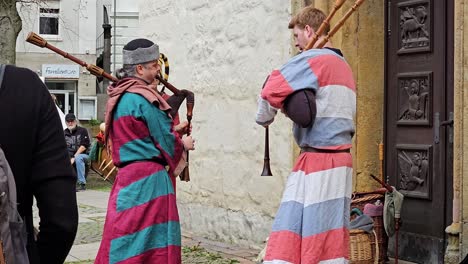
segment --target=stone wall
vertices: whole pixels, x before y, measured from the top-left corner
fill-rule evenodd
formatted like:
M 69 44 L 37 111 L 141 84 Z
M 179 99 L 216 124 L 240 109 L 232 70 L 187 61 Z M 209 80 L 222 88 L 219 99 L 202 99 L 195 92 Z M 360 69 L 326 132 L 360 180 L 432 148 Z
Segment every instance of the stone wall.
M 197 141 L 196 148 L 190 155 L 191 182 L 178 182 L 177 193 L 183 231 L 212 238 L 250 246 L 259 246 L 268 235 L 274 215 L 277 210 L 286 179 L 292 166 L 292 137 L 290 121 L 280 114 L 270 128 L 270 154 L 273 177 L 261 177 L 264 152 L 264 129 L 255 123 L 256 100 L 266 76 L 274 69 L 280 66 L 290 58 L 290 32 L 287 27 L 291 10 L 290 1 L 276 0 L 267 1 L 255 0 L 243 0 L 235 1 L 219 0 L 213 1 L 205 0 L 156 2 L 149 0 L 142 0 L 140 7 L 140 36 L 148 38 L 160 45 L 160 50 L 169 57 L 171 69 L 169 81 L 177 87 L 192 90 L 196 96 L 193 121 L 193 135 Z
M 384 1 L 378 0 L 366 0 L 359 8 L 346 22 L 334 38 L 334 45 L 342 49 L 345 57 L 353 70 L 357 86 L 357 99 L 356 132 L 354 139 L 353 153 L 354 161 L 354 176 L 353 183 L 355 191 L 369 191 L 381 186 L 368 176 L 372 174 L 379 175 L 379 157 L 378 144 L 383 141 L 384 104 L 385 46 Z M 355 1 L 346 1 L 334 20 L 333 25 L 351 8 Z M 326 2 L 330 2 L 330 8 L 332 8 L 331 0 Z M 324 0 L 314 2 L 325 2 Z
M 454 171 L 453 178 L 454 186 L 454 209 L 453 216 L 452 233 L 456 235 L 461 231 L 460 243 L 455 244 L 462 246 L 458 254 L 462 260 L 468 253 L 468 177 L 468 155 L 464 154 L 467 148 L 468 136 L 468 131 L 464 124 L 466 120 L 468 125 L 468 93 L 466 92 L 468 81 L 468 42 L 466 38 L 468 34 L 468 4 L 467 0 L 455 0 L 455 12 L 454 25 L 455 29 L 454 52 L 454 92 L 455 96 L 454 105 Z

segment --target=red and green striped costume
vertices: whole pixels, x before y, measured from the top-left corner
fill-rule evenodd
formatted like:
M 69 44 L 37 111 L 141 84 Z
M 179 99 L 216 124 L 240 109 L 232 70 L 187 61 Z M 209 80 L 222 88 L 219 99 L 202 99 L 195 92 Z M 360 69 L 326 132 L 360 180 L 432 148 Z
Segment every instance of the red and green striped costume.
M 179 219 L 174 189 L 168 173 L 165 168 L 167 164 L 171 171 L 177 164 L 181 158 L 183 150 L 183 144 L 177 132 L 173 131 L 173 122 L 166 112 L 161 110 L 140 94 L 125 92 L 120 97 L 112 112 L 113 119 L 109 135 L 112 142 L 112 155 L 114 163 L 119 169 L 115 182 L 111 191 L 102 242 L 95 263 L 181 263 L 181 239 Z

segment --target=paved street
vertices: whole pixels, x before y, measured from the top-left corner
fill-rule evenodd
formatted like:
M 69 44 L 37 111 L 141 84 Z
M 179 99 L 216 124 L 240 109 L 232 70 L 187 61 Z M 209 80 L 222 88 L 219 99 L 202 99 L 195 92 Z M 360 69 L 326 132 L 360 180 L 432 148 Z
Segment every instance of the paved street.
M 79 225 L 74 244 L 66 261 L 69 262 L 81 261 L 94 259 L 97 253 L 100 243 L 106 213 L 107 203 L 110 193 L 99 191 L 88 190 L 83 192 L 77 192 L 77 198 L 79 210 Z
M 77 197 L 79 210 L 79 225 L 78 230 L 74 244 L 65 262 L 70 263 L 88 264 L 93 262 L 100 244 L 105 217 L 109 192 L 101 191 L 89 190 L 77 193 Z M 196 264 L 200 263 L 227 264 L 232 264 L 236 263 L 245 264 L 254 264 L 254 260 L 258 253 L 256 250 L 241 248 L 228 244 L 210 240 L 184 232 L 182 237 L 183 253 L 183 263 Z M 38 221 L 37 210 L 35 210 L 35 224 L 37 225 Z M 399 260 L 399 263 L 406 264 L 412 263 Z M 388 264 L 395 263 L 392 259 Z
M 109 192 L 88 190 L 83 192 L 77 192 L 77 196 L 79 211 L 79 225 L 78 230 L 74 244 L 66 260 L 66 263 L 92 263 L 97 253 L 100 243 L 105 217 Z M 205 239 L 201 237 L 197 237 L 187 233 L 184 233 L 182 238 L 184 263 L 232 263 L 251 264 L 257 253 L 255 250 L 240 248 L 230 245 Z M 37 225 L 38 221 L 37 210 L 35 210 L 35 224 Z

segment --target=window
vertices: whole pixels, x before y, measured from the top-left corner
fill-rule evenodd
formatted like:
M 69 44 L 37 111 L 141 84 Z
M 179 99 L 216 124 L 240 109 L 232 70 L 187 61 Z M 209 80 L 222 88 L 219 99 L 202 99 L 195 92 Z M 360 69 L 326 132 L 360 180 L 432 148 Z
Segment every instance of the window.
M 78 119 L 81 120 L 87 120 L 96 119 L 97 117 L 97 97 L 93 96 L 79 96 L 78 100 L 79 105 L 78 108 L 79 110 L 78 115 Z
M 40 8 L 40 10 L 39 33 L 43 35 L 59 35 L 59 9 L 49 8 Z

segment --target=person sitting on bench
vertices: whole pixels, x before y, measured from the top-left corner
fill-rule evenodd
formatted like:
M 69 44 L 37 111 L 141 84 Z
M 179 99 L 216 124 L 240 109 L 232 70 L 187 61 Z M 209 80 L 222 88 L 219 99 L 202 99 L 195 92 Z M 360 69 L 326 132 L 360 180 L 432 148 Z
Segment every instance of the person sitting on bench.
M 78 186 L 77 191 L 82 191 L 86 190 L 85 166 L 89 158 L 88 154 L 90 145 L 90 141 L 87 129 L 83 127 L 77 126 L 76 116 L 72 113 L 68 113 L 65 117 L 67 128 L 64 130 L 65 140 L 67 144 L 67 148 L 70 158 L 71 164 L 75 166 L 78 180 Z

